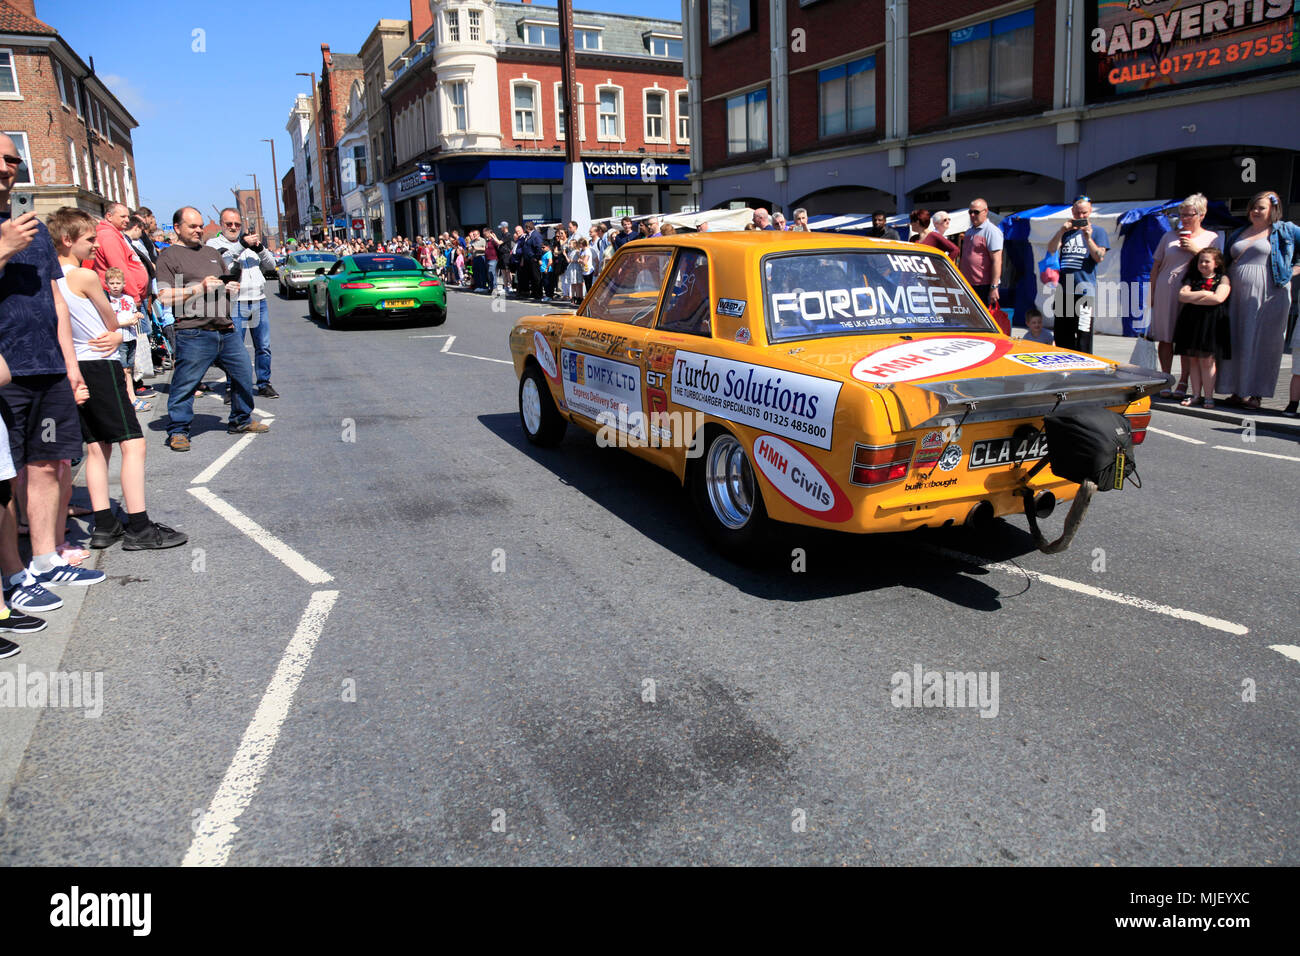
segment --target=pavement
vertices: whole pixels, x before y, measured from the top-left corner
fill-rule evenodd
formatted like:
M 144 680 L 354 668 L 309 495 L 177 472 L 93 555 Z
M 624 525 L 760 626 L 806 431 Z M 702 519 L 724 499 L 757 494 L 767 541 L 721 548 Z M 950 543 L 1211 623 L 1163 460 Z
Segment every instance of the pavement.
M 1289 346 L 1279 371 L 1277 385 L 1272 396 L 1261 396 L 1261 408 L 1257 410 L 1230 407 L 1223 403 L 1224 396 L 1218 396 L 1214 410 L 1180 405 L 1178 400 L 1153 397 L 1153 407 L 1177 415 L 1183 415 L 1239 425 L 1246 420 L 1253 420 L 1257 428 L 1274 429 L 1300 435 L 1300 419 L 1286 418 L 1281 414 L 1289 399 L 1289 391 L 1292 374 L 1292 359 Z M 1093 353 L 1113 361 L 1129 362 L 1136 344 L 1137 338 L 1111 335 L 1094 335 Z
M 220 397 L 198 399 L 193 451 L 178 455 L 162 447 L 161 398 L 147 427 L 149 512 L 190 535 L 189 546 L 162 552 L 98 551 L 92 561 L 110 575 L 14 658 L 0 663 L 0 678 L 24 662 L 103 676 L 103 713 L 94 718 L 73 707 L 0 708 L 0 742 L 21 718 L 30 724 L 0 804 L 0 865 L 781 864 L 1295 865 L 1300 859 L 1300 795 L 1294 786 L 1300 675 L 1292 594 L 1300 563 L 1276 488 L 1295 482 L 1300 455 L 1294 435 L 1158 411 L 1136 458 L 1143 486 L 1097 496 L 1069 551 L 1045 556 L 1014 517 L 981 534 L 965 529 L 866 538 L 793 532 L 788 553 L 754 567 L 732 565 L 707 546 L 680 485 L 668 474 L 573 427 L 556 449 L 535 449 L 522 437 L 506 334 L 518 317 L 547 309 L 452 291 L 447 325 L 331 330 L 307 318 L 304 300 L 271 301 L 277 401 L 258 401 L 274 418 L 268 435 L 227 436 Z M 901 706 L 892 692 L 916 668 L 999 677 L 997 709 Z

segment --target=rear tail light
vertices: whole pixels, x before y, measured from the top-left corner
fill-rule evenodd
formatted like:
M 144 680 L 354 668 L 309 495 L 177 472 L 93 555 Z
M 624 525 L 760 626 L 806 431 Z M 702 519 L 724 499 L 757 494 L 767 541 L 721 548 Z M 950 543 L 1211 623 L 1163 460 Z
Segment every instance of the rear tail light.
M 441 286 L 441 282 L 438 280 L 424 280 L 417 283 L 421 287 L 436 287 Z
M 1133 443 L 1140 444 L 1144 441 L 1147 429 L 1152 416 L 1149 410 L 1145 412 L 1130 414 L 1125 416 L 1130 425 Z
M 855 445 L 854 459 L 851 480 L 853 484 L 865 486 L 877 485 L 899 480 L 906 477 L 914 448 L 914 441 L 885 446 Z
M 366 282 L 349 282 L 340 284 L 340 289 L 368 289 L 376 287 L 372 283 Z

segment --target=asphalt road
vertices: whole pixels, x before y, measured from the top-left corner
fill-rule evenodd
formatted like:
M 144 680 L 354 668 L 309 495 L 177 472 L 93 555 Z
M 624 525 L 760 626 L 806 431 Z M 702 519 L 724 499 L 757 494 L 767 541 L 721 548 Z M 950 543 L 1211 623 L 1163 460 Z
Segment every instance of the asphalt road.
M 1049 557 L 1034 551 L 1020 519 L 979 538 L 961 530 L 863 539 L 797 534 L 788 544 L 806 549 L 806 571 L 784 559 L 753 570 L 730 565 L 708 549 L 673 478 L 574 429 L 553 451 L 527 446 L 516 416 L 516 380 L 507 359 L 506 331 L 529 307 L 453 292 L 447 325 L 330 332 L 307 318 L 304 301 L 273 301 L 274 382 L 284 398 L 259 405 L 274 416 L 270 434 L 252 438 L 212 476 L 210 466 L 240 440 L 223 432 L 220 400 L 201 398 L 191 454 L 170 453 L 154 420 L 147 468 L 152 514 L 190 533 L 190 547 L 159 553 L 100 552 L 94 559 L 111 577 L 84 596 L 57 667 L 103 674 L 103 716 L 64 707 L 41 710 L 0 814 L 0 864 L 425 864 L 430 863 L 1297 864 L 1296 720 L 1300 664 L 1272 646 L 1297 645 L 1295 485 L 1300 449 L 1294 438 L 1160 413 L 1137 459 L 1144 487 L 1098 496 L 1070 551 Z M 997 708 L 894 707 L 892 675 L 924 670 L 997 673 Z M 0 669 L 39 659 L 39 636 Z

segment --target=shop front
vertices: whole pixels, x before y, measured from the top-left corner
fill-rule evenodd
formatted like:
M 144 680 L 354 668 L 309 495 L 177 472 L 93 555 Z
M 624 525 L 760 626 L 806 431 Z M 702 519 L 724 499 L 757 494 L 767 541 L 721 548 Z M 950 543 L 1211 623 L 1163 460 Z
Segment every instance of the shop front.
M 435 172 L 417 170 L 402 177 L 392 185 L 394 220 L 387 238 L 396 235 L 407 237 L 428 236 L 436 231 L 436 197 L 437 185 Z

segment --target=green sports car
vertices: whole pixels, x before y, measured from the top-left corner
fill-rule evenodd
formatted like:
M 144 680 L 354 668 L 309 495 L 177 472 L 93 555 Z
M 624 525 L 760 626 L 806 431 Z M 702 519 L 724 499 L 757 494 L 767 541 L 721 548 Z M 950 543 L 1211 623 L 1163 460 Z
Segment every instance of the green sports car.
M 327 327 L 335 327 L 354 319 L 396 322 L 414 318 L 423 318 L 431 325 L 441 325 L 446 319 L 446 292 L 443 282 L 432 273 L 423 269 L 415 259 L 402 255 L 369 253 L 344 256 L 327 269 L 320 268 L 307 287 L 309 309 L 313 317 L 324 318 Z
M 280 291 L 286 298 L 292 298 L 306 290 L 309 282 L 314 278 L 318 268 L 329 268 L 340 258 L 332 252 L 309 250 L 291 252 L 277 270 L 277 274 Z

